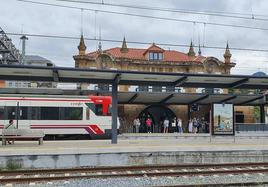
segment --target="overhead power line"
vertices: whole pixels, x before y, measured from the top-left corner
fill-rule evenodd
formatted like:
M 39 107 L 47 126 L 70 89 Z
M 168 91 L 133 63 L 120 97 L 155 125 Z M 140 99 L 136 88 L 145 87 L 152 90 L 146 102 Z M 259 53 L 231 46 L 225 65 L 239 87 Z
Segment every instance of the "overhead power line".
M 46 3 L 34 1 L 26 0 L 17 0 L 17 1 L 30 3 L 35 4 L 52 6 L 59 7 L 75 9 L 77 9 L 81 10 L 81 9 L 90 11 L 106 13 L 110 14 L 114 14 L 128 16 L 138 17 L 154 19 L 160 20 L 164 20 L 171 21 L 188 23 L 197 24 L 213 25 L 215 26 L 228 27 L 239 28 L 250 29 L 266 31 L 268 30 L 268 28 L 258 27 L 249 26 L 232 24 L 221 23 L 211 22 L 207 22 L 194 20 L 180 19 L 164 17 L 154 16 L 139 14 L 129 13 L 114 11 L 110 11 L 98 9 L 87 8 L 83 8 L 75 6 L 60 5 L 58 4 Z
M 222 17 L 238 19 L 256 20 L 261 21 L 268 21 L 268 19 L 264 18 L 260 18 L 256 17 L 255 13 L 253 18 L 252 14 L 245 14 L 242 16 L 244 14 L 235 13 L 228 13 L 220 12 L 222 13 L 217 12 L 201 11 L 196 10 L 178 9 L 167 8 L 155 7 L 144 6 L 130 5 L 113 3 L 101 2 L 86 1 L 76 0 L 57 0 L 55 1 L 66 2 L 75 3 L 86 4 L 90 4 L 115 7 L 127 8 L 145 10 L 158 11 L 176 13 L 190 14 L 203 15 L 214 16 L 218 17 Z M 264 16 L 266 15 L 261 15 Z
M 6 34 L 16 36 L 22 36 L 22 35 L 34 37 L 47 38 L 61 39 L 78 40 L 81 38 L 79 37 L 68 36 L 58 35 L 52 35 L 40 34 L 22 33 L 24 34 L 18 33 L 6 32 Z M 263 52 L 268 52 L 268 49 L 262 49 L 246 48 L 230 47 L 229 49 L 233 50 L 242 51 Z M 189 47 L 189 45 L 183 44 L 162 43 L 157 43 L 155 42 L 157 45 L 173 47 Z M 150 45 L 153 43 L 149 42 L 132 41 L 128 41 L 128 43 L 142 45 Z M 213 49 L 225 50 L 225 47 L 213 46 L 202 46 L 202 48 Z M 102 39 L 103 42 L 118 43 L 122 43 L 122 40 L 108 39 Z M 90 38 L 84 37 L 85 40 L 94 41 L 98 41 L 98 39 L 94 38 Z M 199 47 L 197 46 L 193 45 L 195 46 L 193 47 Z

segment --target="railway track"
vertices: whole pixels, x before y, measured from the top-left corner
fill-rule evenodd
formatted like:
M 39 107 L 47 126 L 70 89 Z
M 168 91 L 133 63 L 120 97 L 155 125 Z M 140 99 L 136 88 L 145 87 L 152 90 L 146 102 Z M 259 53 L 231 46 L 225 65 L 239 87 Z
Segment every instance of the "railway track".
M 168 165 L 146 166 L 135 166 L 113 167 L 84 168 L 56 169 L 27 170 L 5 171 L 0 171 L 0 184 L 15 183 L 27 183 L 44 181 L 67 180 L 73 179 L 92 178 L 107 178 L 130 177 L 176 177 L 202 175 L 200 176 L 217 175 L 228 175 L 251 174 L 255 173 L 264 174 L 268 173 L 268 163 L 237 163 L 235 164 L 203 164 L 195 165 L 197 164 L 183 165 Z

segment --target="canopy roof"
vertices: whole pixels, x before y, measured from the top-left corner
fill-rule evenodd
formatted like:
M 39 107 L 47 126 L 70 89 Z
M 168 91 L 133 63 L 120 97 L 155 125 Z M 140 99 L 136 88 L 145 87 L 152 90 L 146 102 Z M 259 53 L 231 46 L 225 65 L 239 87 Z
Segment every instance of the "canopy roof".
M 267 104 L 266 100 L 265 95 L 246 95 L 224 94 L 186 93 L 165 92 L 118 92 L 118 103 L 121 104 L 175 104 L 182 105 L 195 104 L 193 103 L 200 104 L 225 103 L 231 103 L 235 105 L 260 105 Z M 111 95 L 111 92 L 107 91 L 107 92 L 103 91 L 103 92 L 88 90 L 72 90 L 52 89 L 42 88 L 44 89 L 36 88 L 4 88 L 0 90 L 0 96 L 7 94 L 10 96 L 14 93 L 14 96 L 29 96 L 33 94 L 38 95 L 43 95 L 43 97 L 52 97 L 49 95 L 59 95 L 56 97 L 81 97 L 81 95 L 87 96 L 90 95 Z
M 30 66 L 0 65 L 0 79 L 4 80 L 41 81 L 67 82 L 80 83 L 84 82 L 87 83 L 105 83 L 112 84 L 117 77 L 119 77 L 119 85 L 150 85 L 169 86 L 188 87 L 211 88 L 230 88 L 253 89 L 268 89 L 268 76 L 261 77 L 245 75 L 230 75 L 208 74 L 197 74 L 175 73 L 167 73 L 145 72 L 129 71 L 107 70 L 87 69 L 83 69 L 63 67 L 42 67 Z

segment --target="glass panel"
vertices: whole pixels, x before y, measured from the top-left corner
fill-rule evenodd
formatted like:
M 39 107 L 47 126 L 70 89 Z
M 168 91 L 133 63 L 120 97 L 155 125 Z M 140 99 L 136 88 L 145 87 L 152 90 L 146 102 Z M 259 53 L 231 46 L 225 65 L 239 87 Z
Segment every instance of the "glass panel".
M 98 86 L 99 90 L 104 91 L 109 91 L 109 84 L 98 84 Z
M 8 120 L 12 119 L 16 119 L 16 107 L 7 106 L 7 108 L 6 106 Z
M 163 54 L 161 53 L 159 53 L 159 60 L 163 60 Z
M 40 107 L 31 107 L 31 120 L 40 120 Z
M 59 120 L 59 107 L 41 107 L 41 120 Z
M 138 89 L 140 91 L 148 91 L 148 86 L 139 86 Z
M 162 92 L 162 86 L 152 86 L 152 91 L 155 92 Z
M 175 87 L 173 86 L 167 86 L 166 89 L 167 92 L 175 92 Z
M 149 55 L 149 60 L 153 60 L 154 58 L 153 53 L 150 52 Z
M 103 108 L 101 104 L 97 104 L 94 106 L 96 106 L 95 110 L 96 108 L 95 113 L 97 115 L 103 115 Z
M 82 120 L 83 108 L 81 107 L 77 108 L 79 107 L 63 107 L 62 110 L 63 108 L 63 113 L 61 114 L 63 114 L 61 118 L 61 120 Z
M 20 118 L 21 120 L 25 120 L 28 119 L 28 107 L 20 107 Z
M 0 106 L 0 120 L 3 120 L 4 118 L 4 106 Z
M 158 53 L 154 53 L 154 55 L 153 59 L 156 60 L 158 59 Z

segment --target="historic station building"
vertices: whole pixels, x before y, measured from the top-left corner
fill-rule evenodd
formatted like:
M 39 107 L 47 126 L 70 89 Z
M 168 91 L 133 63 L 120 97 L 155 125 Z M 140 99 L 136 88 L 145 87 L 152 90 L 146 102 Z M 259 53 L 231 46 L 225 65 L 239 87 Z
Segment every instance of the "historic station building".
M 187 53 L 174 50 L 166 50 L 155 44 L 154 43 L 146 48 L 129 48 L 124 37 L 121 47 L 118 47 L 102 50 L 101 45 L 97 51 L 87 53 L 83 36 L 81 36 L 79 47 L 79 54 L 74 56 L 75 63 L 75 67 L 80 68 L 110 69 L 136 71 L 161 72 L 199 73 L 214 74 L 230 74 L 230 71 L 236 64 L 231 62 L 231 54 L 227 43 L 225 51 L 223 55 L 225 61 L 222 61 L 214 57 L 206 57 L 202 55 L 200 46 L 196 54 L 192 41 L 190 45 Z M 182 118 L 184 129 L 187 129 L 188 119 L 196 116 L 197 115 L 209 121 L 209 114 L 210 106 L 203 106 L 202 110 L 194 112 L 190 112 L 191 106 L 179 105 L 155 105 L 151 106 L 143 105 L 119 105 L 119 116 L 122 118 L 121 127 L 124 133 L 130 131 L 133 119 L 140 116 L 140 120 L 149 115 L 152 117 L 154 125 L 154 132 L 159 132 L 160 128 L 156 126 L 165 117 L 172 118 L 175 116 Z M 166 92 L 170 91 L 190 93 L 191 92 L 206 92 L 227 93 L 228 90 L 215 89 L 211 90 L 189 88 L 159 87 L 157 86 L 120 86 L 118 91 L 151 91 Z M 95 89 L 100 89 L 105 90 L 109 89 L 109 85 L 95 85 Z M 82 84 L 80 89 L 89 89 L 89 84 Z M 243 114 L 244 109 L 239 107 L 235 110 L 242 111 Z M 251 123 L 250 119 L 244 119 Z

